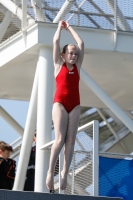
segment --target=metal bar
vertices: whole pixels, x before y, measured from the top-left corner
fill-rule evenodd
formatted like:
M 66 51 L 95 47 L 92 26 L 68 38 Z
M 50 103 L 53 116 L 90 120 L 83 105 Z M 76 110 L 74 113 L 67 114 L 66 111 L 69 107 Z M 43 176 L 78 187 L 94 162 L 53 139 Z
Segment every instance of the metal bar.
M 81 4 L 77 6 L 77 15 L 79 13 L 78 8 L 79 10 L 86 1 L 87 0 L 85 0 L 84 0 L 80 3 Z M 67 22 L 71 20 L 69 19 L 73 19 L 71 18 L 75 15 L 74 11 L 73 13 L 67 20 Z M 81 14 L 81 13 L 80 12 L 80 14 Z
M 122 12 L 118 6 L 117 3 L 117 1 L 115 1 L 117 9 L 117 19 L 122 29 L 122 30 L 127 31 L 132 31 L 132 28 L 131 30 L 130 26 L 126 20 Z M 108 0 L 106 0 L 106 2 L 109 7 L 113 13 L 115 12 L 114 9 L 114 1 L 110 0 L 112 1 Z
M 106 17 L 107 20 L 113 25 L 114 24 L 113 21 L 114 20 L 111 20 L 108 16 L 110 15 L 106 16 L 108 15 L 105 16 L 105 13 L 98 7 L 100 6 L 96 6 L 98 5 L 94 2 L 92 1 L 94 0 L 86 0 L 89 2 L 94 6 L 94 8 L 98 10 L 100 14 L 101 13 L 105 18 Z
M 60 194 L 64 194 L 64 193 L 63 189 L 62 191 L 60 187 L 61 185 L 61 172 L 63 168 L 64 154 L 64 147 L 63 147 L 60 153 L 59 158 L 59 192 Z
M 10 24 L 12 18 L 11 13 L 12 12 L 7 11 L 3 20 L 0 25 L 0 43 L 2 39 L 7 30 L 7 29 Z
M 75 174 L 75 153 L 73 154 L 72 167 L 72 183 L 71 194 L 74 194 L 74 187 L 75 183 L 74 185 L 75 181 L 74 182 Z M 75 151 L 74 150 L 74 152 L 75 152 Z
M 17 139 L 12 143 L 11 142 L 10 146 L 16 145 L 15 144 L 22 140 L 22 137 L 20 137 Z
M 109 22 L 110 22 L 113 26 L 114 24 L 113 20 L 110 19 L 110 18 L 114 18 L 114 15 L 112 14 L 107 14 L 102 11 L 95 3 L 94 6 L 95 4 L 97 9 L 98 8 L 101 12 L 102 13 L 90 12 L 89 12 L 81 10 L 80 11 L 80 14 L 93 16 L 106 17 Z M 57 8 L 53 8 L 47 5 L 41 9 L 44 9 L 50 11 L 55 15 L 57 14 L 53 12 L 59 12 L 59 9 Z M 79 11 L 75 10 L 70 10 L 69 13 L 71 13 L 74 14 L 72 13 L 78 14 L 79 12 Z M 133 20 L 133 17 L 127 16 L 124 17 L 126 18 L 124 19 Z M 108 20 L 112 20 L 111 21 L 110 21 Z
M 27 25 L 27 0 L 22 0 L 22 29 L 24 29 Z
M 21 28 L 21 22 L 17 21 L 19 20 L 16 21 L 16 17 L 15 16 L 12 18 L 12 22 L 10 22 L 20 30 Z M 7 10 L 2 4 L 0 8 L 0 16 L 2 12 L 3 15 L 4 14 L 8 11 Z
M 43 1 L 44 7 L 42 9 L 51 11 L 56 17 L 57 13 L 56 14 L 57 10 L 59 13 L 59 9 L 54 8 L 56 9 L 55 12 L 52 8 L 52 7 L 49 6 L 47 2 L 44 1 L 46 0 Z M 47 10 L 47 8 L 48 8 L 48 9 Z
M 101 109 L 96 108 L 98 109 L 96 109 L 99 114 L 101 117 L 106 123 L 106 124 L 111 132 L 112 132 L 116 139 L 119 140 L 119 138 L 113 129 L 110 125 L 107 120 L 104 116 L 100 110 Z
M 97 109 L 97 111 L 102 118 L 106 123 L 106 124 L 109 129 L 113 134 L 117 141 L 118 140 L 119 141 L 121 146 L 124 150 L 125 151 L 128 153 L 130 152 L 128 150 L 122 141 L 120 141 L 120 139 L 114 130 L 109 123 L 100 110 L 101 109 Z
M 35 77 L 32 90 L 31 96 L 28 113 L 25 128 L 24 133 L 23 140 L 21 148 L 20 154 L 17 171 L 15 179 L 15 181 L 13 189 L 16 190 L 23 190 L 24 185 L 25 181 L 26 173 L 30 156 L 32 143 L 34 135 L 34 132 L 36 128 L 37 112 L 37 99 L 38 81 L 38 65 L 35 73 Z
M 11 12 L 15 15 L 21 20 L 22 20 L 22 9 L 20 8 L 16 5 L 15 6 L 15 2 L 14 4 L 11 0 L 5 0 L 7 1 L 3 0 L 0 0 L 0 3 L 4 6 Z M 28 25 L 29 24 L 34 23 L 34 19 L 29 15 L 27 13 L 27 18 L 26 16 L 27 20 Z
M 126 111 L 126 112 L 129 116 L 132 120 L 133 118 L 133 116 L 130 111 Z
M 114 51 L 116 49 L 117 39 L 117 0 L 114 0 L 114 31 L 115 29 L 114 36 Z
M 99 188 L 98 190 L 99 186 L 99 122 L 95 120 L 93 122 L 93 164 L 92 162 L 93 170 L 93 196 L 98 196 L 99 194 Z
M 97 28 L 102 28 L 95 22 L 97 21 L 94 21 L 89 15 L 83 14 L 94 24 Z M 85 11 L 81 8 L 78 8 L 78 6 L 76 2 L 75 5 L 79 10 L 79 14 L 81 14 L 80 10 L 81 11 L 83 11 L 83 12 Z
M 35 15 L 35 19 L 38 21 L 46 22 L 46 18 L 45 13 L 44 14 L 42 7 L 43 9 L 42 2 L 41 0 L 31 0 L 31 4 L 32 4 Z
M 37 132 L 36 153 L 36 162 L 35 167 L 36 165 L 35 174 L 35 191 L 38 192 L 49 192 L 49 191 L 46 186 L 46 182 L 45 184 L 49 163 L 50 153 L 47 151 L 41 151 L 40 148 L 43 145 L 51 141 L 52 121 L 52 108 L 53 88 L 53 81 L 54 71 L 52 59 L 52 49 L 47 47 L 41 47 L 40 49 L 38 66 L 39 68 L 38 90 L 37 109 Z
M 62 7 L 61 8 L 57 15 L 53 21 L 53 23 L 57 23 L 61 20 L 65 19 L 66 16 L 69 12 L 71 8 L 76 0 L 66 0 Z
M 14 129 L 19 135 L 23 136 L 23 134 L 24 130 L 23 127 L 22 127 L 7 113 L 0 105 L 0 116 Z

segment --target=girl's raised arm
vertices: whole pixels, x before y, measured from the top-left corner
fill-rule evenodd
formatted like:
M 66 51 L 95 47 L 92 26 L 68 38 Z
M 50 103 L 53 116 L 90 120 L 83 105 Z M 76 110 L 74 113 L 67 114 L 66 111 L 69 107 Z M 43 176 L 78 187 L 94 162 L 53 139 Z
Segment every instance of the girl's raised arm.
M 77 64 L 80 68 L 81 67 L 84 55 L 84 42 L 83 41 L 72 27 L 67 23 L 66 22 L 67 26 L 66 29 L 69 31 L 75 40 L 78 46 L 78 57 Z
M 58 27 L 55 33 L 53 40 L 53 56 L 54 66 L 55 66 L 59 64 L 59 66 L 62 60 L 61 59 L 60 44 L 60 39 L 61 31 L 63 28 L 62 21 L 60 21 L 58 25 Z

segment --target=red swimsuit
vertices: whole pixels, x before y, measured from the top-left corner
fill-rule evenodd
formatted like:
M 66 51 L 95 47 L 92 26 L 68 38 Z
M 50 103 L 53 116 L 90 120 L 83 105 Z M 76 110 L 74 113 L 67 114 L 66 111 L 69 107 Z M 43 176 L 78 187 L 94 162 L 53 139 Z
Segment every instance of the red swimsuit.
M 72 111 L 76 106 L 80 104 L 79 89 L 79 79 L 80 79 L 76 64 L 74 65 L 72 70 L 70 71 L 67 67 L 65 63 L 64 63 L 59 73 L 56 77 L 56 90 L 54 98 L 54 103 L 57 102 L 61 103 L 64 107 L 68 113 Z

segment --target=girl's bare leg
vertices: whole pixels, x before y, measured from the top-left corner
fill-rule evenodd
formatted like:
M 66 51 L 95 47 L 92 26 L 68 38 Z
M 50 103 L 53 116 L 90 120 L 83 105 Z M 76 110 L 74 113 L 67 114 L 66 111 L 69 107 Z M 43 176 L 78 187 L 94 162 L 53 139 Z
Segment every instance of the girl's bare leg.
M 65 190 L 67 185 L 67 176 L 68 172 L 71 162 L 73 154 L 75 141 L 77 131 L 79 123 L 80 111 L 80 106 L 76 106 L 69 114 L 69 120 L 67 133 L 65 141 L 64 159 L 64 162 L 63 169 L 61 173 L 62 177 L 61 188 L 63 190 Z
M 55 141 L 52 147 L 51 152 L 49 165 L 49 169 L 47 175 L 46 181 L 46 185 L 49 190 L 53 190 L 54 188 L 54 174 L 55 164 L 60 152 L 62 147 L 64 144 L 65 139 L 67 130 L 68 120 L 68 114 L 64 107 L 59 103 L 54 103 L 53 108 L 52 115 L 54 124 L 55 136 Z

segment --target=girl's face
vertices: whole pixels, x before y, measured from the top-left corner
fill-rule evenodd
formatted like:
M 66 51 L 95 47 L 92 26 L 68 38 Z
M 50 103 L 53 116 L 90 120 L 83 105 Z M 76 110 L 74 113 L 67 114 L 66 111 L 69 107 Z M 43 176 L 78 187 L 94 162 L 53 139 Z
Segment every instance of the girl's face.
M 78 55 L 78 51 L 76 47 L 72 45 L 68 45 L 67 49 L 66 50 L 65 54 L 63 54 L 63 57 L 66 62 L 73 65 L 73 63 L 74 65 L 77 60 Z

